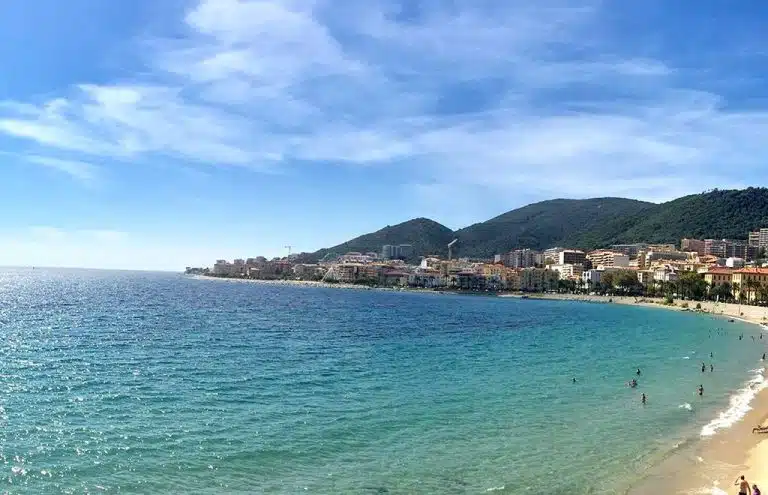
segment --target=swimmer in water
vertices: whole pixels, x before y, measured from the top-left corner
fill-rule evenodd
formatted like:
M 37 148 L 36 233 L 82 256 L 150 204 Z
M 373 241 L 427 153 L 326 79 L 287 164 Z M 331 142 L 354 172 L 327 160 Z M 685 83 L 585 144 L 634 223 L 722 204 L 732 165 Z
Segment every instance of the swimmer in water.
M 639 376 L 640 374 L 641 376 L 641 372 L 640 368 L 637 368 L 636 374 Z
M 575 376 L 572 380 L 574 384 L 576 383 L 576 379 Z
M 703 385 L 699 384 L 701 385 L 698 388 L 698 394 L 699 396 L 703 396 L 703 390 L 704 392 Z
M 713 372 L 713 366 L 714 365 L 710 364 L 710 372 Z
M 762 358 L 762 359 L 760 360 L 765 361 L 766 357 L 766 353 L 763 353 Z
M 713 354 L 714 353 L 710 352 L 710 358 L 713 358 Z
M 645 393 L 642 393 L 641 400 L 642 404 L 646 404 L 647 398 Z
M 703 374 L 706 370 L 706 367 L 704 363 L 702 362 L 701 367 L 701 371 Z

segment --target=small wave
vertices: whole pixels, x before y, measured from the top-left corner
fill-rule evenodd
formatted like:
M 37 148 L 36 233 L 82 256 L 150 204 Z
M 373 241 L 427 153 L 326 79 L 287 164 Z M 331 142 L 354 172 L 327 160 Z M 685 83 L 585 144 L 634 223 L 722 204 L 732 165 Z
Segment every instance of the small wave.
M 707 487 L 699 489 L 694 493 L 704 495 L 727 495 L 726 491 L 716 486 L 711 487 Z
M 714 435 L 718 430 L 730 427 L 746 415 L 751 408 L 750 403 L 759 392 L 768 386 L 762 369 L 751 370 L 756 373 L 754 377 L 747 382 L 746 386 L 731 397 L 728 409 L 720 413 L 717 418 L 713 420 L 702 428 L 701 433 L 702 438 Z
M 689 411 L 692 410 L 692 407 L 690 403 L 679 404 L 678 408 L 685 409 Z
M 682 359 L 686 360 L 690 359 L 690 356 L 684 356 Z
M 485 490 L 487 492 L 491 492 L 504 490 L 505 488 L 505 486 L 503 485 L 499 487 L 492 487 Z

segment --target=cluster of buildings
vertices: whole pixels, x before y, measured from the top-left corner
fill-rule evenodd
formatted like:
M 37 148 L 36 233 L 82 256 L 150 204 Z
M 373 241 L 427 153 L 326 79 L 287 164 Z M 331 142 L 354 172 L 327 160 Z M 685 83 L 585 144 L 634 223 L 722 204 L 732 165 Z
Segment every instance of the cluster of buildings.
M 216 261 L 212 268 L 187 268 L 187 273 L 235 278 L 304 280 L 381 286 L 490 291 L 526 291 L 537 292 L 557 289 L 560 273 L 545 266 L 534 265 L 516 268 L 485 260 L 454 259 L 448 260 L 435 256 L 422 257 L 418 265 L 407 264 L 405 260 L 413 256 L 412 245 L 383 245 L 381 252 L 349 252 L 330 261 L 311 264 L 297 262 L 296 255 L 268 260 L 263 257 Z
M 648 287 L 677 281 L 682 272 L 700 273 L 710 287 L 727 286 L 740 294 L 749 286 L 746 297 L 757 297 L 760 292 L 755 283 L 765 284 L 768 295 L 768 268 L 762 268 L 757 261 L 768 248 L 768 228 L 749 233 L 748 240 L 718 239 L 682 239 L 680 245 L 641 243 L 612 245 L 608 248 L 589 251 L 556 247 L 545 250 L 517 249 L 495 256 L 493 260 L 443 259 L 437 256 L 423 256 L 419 265 L 405 263 L 416 255 L 411 244 L 383 245 L 380 252 L 350 252 L 331 260 L 313 264 L 299 263 L 296 256 L 268 260 L 263 257 L 232 260 L 217 260 L 212 269 L 187 268 L 188 273 L 199 273 L 217 276 L 262 279 L 291 279 L 387 286 L 500 291 L 549 291 L 565 285 L 559 282 L 568 282 L 567 286 L 599 291 L 610 273 L 629 272 L 636 284 Z

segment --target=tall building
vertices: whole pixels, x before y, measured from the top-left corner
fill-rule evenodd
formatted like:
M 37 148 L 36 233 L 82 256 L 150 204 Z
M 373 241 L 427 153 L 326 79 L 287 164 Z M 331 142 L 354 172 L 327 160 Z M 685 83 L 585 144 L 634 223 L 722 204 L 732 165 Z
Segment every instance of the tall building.
M 726 240 L 710 239 L 704 239 L 704 254 L 707 255 L 716 256 L 720 258 L 726 258 Z
M 748 237 L 748 246 L 753 247 L 759 247 L 760 245 L 760 236 L 761 232 L 759 230 L 757 231 L 749 232 Z
M 746 259 L 747 257 L 747 243 L 742 240 L 726 240 L 726 258 L 730 257 Z
M 688 252 L 695 252 L 701 255 L 705 255 L 705 244 L 703 240 L 695 239 L 691 239 L 685 238 L 681 240 L 681 251 Z
M 611 246 L 611 250 L 620 253 L 628 255 L 632 258 L 637 258 L 639 251 L 648 249 L 648 245 L 645 243 L 635 243 L 633 244 L 616 244 Z
M 587 260 L 591 261 L 593 267 L 629 267 L 629 255 L 609 250 L 598 250 L 590 252 L 587 256 Z
M 399 245 L 382 245 L 381 258 L 384 259 L 403 259 L 411 257 L 414 253 L 413 245 L 408 244 L 403 244 Z
M 402 244 L 395 247 L 395 254 L 394 258 L 400 258 L 404 259 L 412 256 L 414 252 L 413 246 L 409 244 Z
M 501 256 L 501 262 L 506 266 L 514 268 L 527 268 L 536 266 L 539 262 L 540 253 L 537 252 L 530 249 L 517 249 L 519 250 L 514 250 Z
M 566 250 L 561 247 L 553 247 L 543 251 L 543 261 L 549 260 L 554 263 L 558 263 L 557 262 L 559 258 L 559 252 Z
M 586 255 L 583 251 L 577 250 L 564 250 L 559 253 L 558 258 L 558 264 L 562 265 L 571 264 L 579 264 L 583 265 L 586 260 Z

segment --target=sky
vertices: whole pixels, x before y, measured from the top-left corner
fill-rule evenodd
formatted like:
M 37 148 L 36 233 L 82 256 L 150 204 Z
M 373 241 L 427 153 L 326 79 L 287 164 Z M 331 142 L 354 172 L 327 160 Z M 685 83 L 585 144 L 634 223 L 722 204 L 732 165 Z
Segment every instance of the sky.
M 361 0 L 10 0 L 0 3 L 0 155 L 0 265 L 55 266 L 174 270 L 211 264 L 218 258 L 273 256 L 331 246 L 355 236 L 416 217 L 428 217 L 456 229 L 516 208 L 543 199 L 619 196 L 658 202 L 705 190 L 763 186 L 768 182 L 768 48 L 764 35 L 768 6 L 761 0 L 677 2 L 662 0 Z

